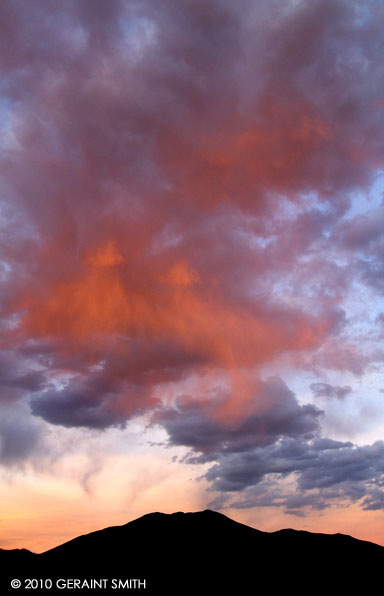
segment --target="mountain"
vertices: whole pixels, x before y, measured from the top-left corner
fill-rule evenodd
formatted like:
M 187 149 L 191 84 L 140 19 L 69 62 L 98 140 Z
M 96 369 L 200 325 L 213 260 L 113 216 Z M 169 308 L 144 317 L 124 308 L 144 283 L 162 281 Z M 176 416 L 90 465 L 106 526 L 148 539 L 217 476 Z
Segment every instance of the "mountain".
M 159 595 L 218 594 L 223 591 L 240 596 L 260 591 L 292 590 L 297 594 L 306 594 L 314 589 L 351 589 L 361 585 L 365 592 L 379 580 L 384 564 L 384 547 L 340 534 L 328 535 L 288 529 L 271 533 L 263 532 L 234 521 L 222 514 L 208 510 L 195 513 L 152 513 L 121 526 L 111 527 L 79 537 L 39 555 L 23 550 L 8 551 L 0 549 L 1 594 L 16 594 L 10 587 L 11 580 L 18 579 L 23 583 L 17 593 L 22 593 L 29 587 L 34 594 L 79 593 L 121 594 L 134 592 Z

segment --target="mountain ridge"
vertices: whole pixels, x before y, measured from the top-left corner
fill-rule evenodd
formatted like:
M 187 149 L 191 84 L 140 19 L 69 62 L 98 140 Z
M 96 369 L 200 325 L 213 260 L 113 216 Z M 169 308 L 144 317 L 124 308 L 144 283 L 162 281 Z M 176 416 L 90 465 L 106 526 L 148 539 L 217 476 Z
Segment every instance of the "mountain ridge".
M 124 524 L 118 525 L 110 526 L 84 534 L 79 535 L 40 553 L 35 552 L 25 548 L 5 549 L 0 547 L 0 552 L 13 553 L 29 553 L 36 556 L 41 556 L 60 548 L 82 538 L 91 536 L 111 530 L 126 528 L 137 522 L 144 520 L 151 520 L 155 517 L 163 516 L 164 518 L 178 516 L 210 514 L 224 518 L 229 521 L 257 532 L 263 535 L 273 536 L 285 533 L 290 533 L 298 535 L 302 534 L 314 536 L 330 536 L 335 537 L 340 536 L 360 543 L 371 544 L 384 550 L 384 546 L 378 544 L 372 541 L 357 538 L 351 535 L 337 532 L 336 533 L 313 532 L 306 530 L 300 530 L 292 528 L 283 528 L 273 531 L 263 531 L 233 519 L 219 512 L 208 509 L 194 512 L 185 512 L 179 511 L 170 513 L 166 513 L 157 511 L 148 513 L 141 516 Z
M 369 581 L 380 576 L 384 563 L 384 547 L 340 533 L 334 534 L 312 533 L 305 530 L 284 529 L 273 532 L 264 532 L 236 521 L 219 512 L 205 510 L 196 512 L 177 512 L 169 514 L 158 512 L 146 514 L 121 526 L 112 526 L 79 536 L 39 554 L 24 549 L 0 550 L 0 566 L 6 570 L 1 579 L 4 589 L 0 592 L 6 594 L 12 580 L 16 578 L 23 582 L 31 578 L 47 578 L 52 584 L 49 594 L 63 593 L 56 583 L 70 577 L 83 582 L 86 590 L 90 579 L 101 578 L 107 583 L 102 590 L 103 594 L 123 593 L 126 588 L 114 589 L 111 582 L 116 578 L 124 582 L 128 578 L 142 578 L 146 583 L 145 594 L 161 594 L 165 585 L 167 594 L 188 593 L 191 577 L 199 583 L 204 582 L 207 593 L 225 589 L 226 593 L 245 594 L 260 574 L 273 579 L 274 586 L 283 588 L 287 577 L 300 576 L 303 570 L 315 577 L 317 584 L 327 586 L 330 580 L 344 588 L 348 581 L 347 572 L 353 574 L 352 587 L 359 579 Z M 39 593 L 48 593 L 48 589 L 41 589 Z

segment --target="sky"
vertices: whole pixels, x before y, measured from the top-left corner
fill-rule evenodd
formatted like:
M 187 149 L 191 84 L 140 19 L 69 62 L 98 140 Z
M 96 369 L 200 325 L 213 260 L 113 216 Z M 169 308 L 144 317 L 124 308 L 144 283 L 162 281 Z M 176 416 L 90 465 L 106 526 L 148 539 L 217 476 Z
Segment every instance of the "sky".
M 42 551 L 82 533 L 127 522 L 151 511 L 194 511 L 210 508 L 267 532 L 285 527 L 351 535 L 384 544 L 384 94 L 384 3 L 378 0 L 69 0 L 1 0 L 0 11 L 0 547 Z

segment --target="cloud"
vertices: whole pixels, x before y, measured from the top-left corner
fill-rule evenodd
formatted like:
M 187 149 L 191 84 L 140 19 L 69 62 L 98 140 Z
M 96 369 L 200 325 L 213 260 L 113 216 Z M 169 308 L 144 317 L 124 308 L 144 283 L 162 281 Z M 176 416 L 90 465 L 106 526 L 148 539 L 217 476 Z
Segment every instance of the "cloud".
M 281 507 L 287 512 L 304 516 L 309 509 L 319 510 L 335 505 L 347 506 L 356 502 L 365 510 L 383 509 L 383 476 L 382 471 L 384 452 L 384 444 L 380 441 L 368 446 L 356 446 L 348 442 L 339 442 L 326 439 L 316 439 L 310 442 L 294 439 L 280 441 L 271 446 L 256 448 L 243 453 L 223 454 L 215 465 L 209 471 L 206 476 L 212 483 L 212 490 L 219 491 L 219 495 L 211 504 L 218 504 L 222 507 Z
M 31 458 L 41 456 L 44 452 L 44 442 L 40 424 L 35 420 L 30 417 L 23 407 L 13 405 L 13 408 L 5 407 L 1 407 L 0 432 L 0 464 L 7 467 L 22 466 Z
M 345 398 L 349 394 L 352 392 L 352 388 L 349 386 L 333 386 L 327 383 L 311 383 L 310 387 L 315 397 L 334 398 L 341 400 Z
M 353 277 L 380 294 L 383 290 L 382 277 L 384 250 L 383 224 L 384 212 L 383 205 L 372 209 L 367 213 L 359 214 L 352 218 L 340 223 L 334 231 L 335 240 L 342 250 L 350 255 L 353 265 Z
M 339 497 L 353 500 L 353 488 L 369 481 L 375 488 L 380 449 L 319 444 L 320 409 L 301 403 L 280 378 L 263 381 L 263 369 L 288 356 L 296 372 L 311 366 L 320 374 L 329 368 L 362 376 L 374 358 L 356 340 L 349 298 L 357 282 L 382 292 L 382 211 L 352 216 L 350 210 L 356 191 L 366 192 L 382 166 L 384 138 L 382 67 L 376 57 L 383 54 L 383 8 L 379 3 L 339 0 L 288 3 L 215 0 L 99 2 L 83 0 L 48 7 L 44 0 L 22 4 L 4 0 L 0 9 L 0 103 L 2 196 L 0 242 L 0 280 L 5 289 L 1 307 L 3 403 L 30 404 L 31 414 L 55 425 L 101 429 L 123 426 L 138 414 L 166 428 L 170 444 L 190 448 L 191 460 L 216 462 L 207 476 L 216 490 L 251 490 L 273 473 L 284 479 L 295 473 L 304 503 L 323 507 L 325 492 L 343 487 Z M 316 396 L 341 399 L 349 393 L 349 385 L 312 384 Z M 336 478 L 342 459 L 361 455 L 361 479 L 351 470 L 341 483 Z M 3 426 L 4 453 L 11 453 L 19 429 L 14 421 Z M 34 449 L 34 430 L 29 430 L 19 456 Z M 327 465 L 330 471 L 330 486 L 316 486 L 312 472 L 325 482 Z M 290 496 L 285 506 L 298 509 L 299 497 Z M 371 490 L 363 506 L 380 502 Z
M 18 354 L 5 350 L 0 353 L 0 379 L 2 390 L 0 394 L 0 402 L 9 403 L 18 399 L 27 392 L 31 394 L 45 388 L 46 384 L 45 375 L 39 370 L 31 368 L 31 364 L 24 361 Z
M 224 425 L 220 419 L 215 419 L 215 412 L 220 406 L 221 395 L 211 398 L 208 403 L 188 396 L 179 397 L 172 408 L 164 408 L 155 414 L 154 422 L 161 424 L 167 431 L 171 445 L 184 445 L 202 454 L 200 458 L 193 457 L 193 461 L 205 460 L 209 461 L 223 453 L 244 452 L 253 447 L 273 444 L 281 437 L 300 437 L 311 438 L 318 431 L 319 421 L 322 411 L 312 405 L 300 406 L 294 395 L 279 377 L 273 377 L 264 382 L 253 397 L 254 410 L 250 412 L 247 417 L 236 424 L 228 423 Z
M 382 502 L 384 443 L 379 441 L 371 445 L 357 446 L 352 443 L 322 437 L 319 423 L 323 412 L 313 405 L 300 405 L 295 396 L 280 378 L 274 377 L 264 382 L 259 394 L 254 396 L 256 411 L 239 424 L 224 427 L 220 421 L 215 421 L 210 411 L 205 411 L 205 404 L 186 396 L 178 398 L 172 409 L 164 409 L 157 414 L 156 419 L 167 430 L 170 445 L 183 445 L 191 449 L 185 460 L 189 463 L 213 463 L 204 476 L 210 483 L 210 490 L 218 494 L 209 504 L 217 508 L 232 507 L 281 507 L 288 513 L 303 515 L 310 509 L 322 510 L 336 503 L 347 505 L 358 502 L 363 509 L 380 508 L 378 504 Z M 318 383 L 314 386 L 318 396 L 337 397 L 343 388 Z M 212 410 L 216 406 L 210 402 Z
M 358 215 L 348 221 L 341 223 L 337 231 L 339 241 L 346 249 L 357 251 L 363 251 L 382 239 L 383 234 L 384 212 L 381 206 L 380 208 L 371 210 L 368 214 Z

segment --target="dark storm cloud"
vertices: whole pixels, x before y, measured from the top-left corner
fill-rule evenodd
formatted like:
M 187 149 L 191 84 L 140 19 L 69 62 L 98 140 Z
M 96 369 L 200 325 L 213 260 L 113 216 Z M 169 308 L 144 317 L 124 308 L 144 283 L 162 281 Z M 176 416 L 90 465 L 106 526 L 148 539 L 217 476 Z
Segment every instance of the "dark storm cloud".
M 384 443 L 380 441 L 368 446 L 355 446 L 350 443 L 325 440 L 316 440 L 309 442 L 289 438 L 267 447 L 256 448 L 243 453 L 224 454 L 205 476 L 212 484 L 212 489 L 224 493 L 209 505 L 217 501 L 222 506 L 233 506 L 242 508 L 275 506 L 282 507 L 289 513 L 304 514 L 305 507 L 320 510 L 338 502 L 346 504 L 359 503 L 363 509 L 383 509 L 384 496 Z M 296 481 L 294 490 L 288 486 L 278 482 L 291 477 Z
M 35 398 L 32 402 L 31 409 L 32 413 L 51 423 L 69 427 L 86 427 L 99 429 L 103 429 L 110 426 L 124 426 L 127 419 L 127 415 L 118 411 L 113 413 L 113 401 L 109 392 L 105 390 L 101 393 L 95 386 L 84 387 L 72 381 L 67 388 L 59 390 L 45 392 L 41 397 Z
M 151 395 L 150 388 L 154 385 L 179 379 L 181 375 L 199 364 L 199 358 L 183 351 L 170 342 L 154 342 L 150 344 L 144 340 L 132 342 L 129 353 L 130 357 L 126 359 L 126 352 L 121 355 L 114 353 L 109 355 L 103 350 L 104 360 L 98 365 L 89 367 L 85 374 L 79 374 L 59 388 L 52 388 L 34 396 L 31 400 L 31 412 L 51 423 L 71 427 L 84 427 L 102 429 L 112 426 L 124 427 L 128 419 L 135 415 L 139 415 L 153 408 L 158 402 Z M 67 363 L 73 369 L 73 364 L 70 359 Z
M 351 443 L 320 437 L 319 418 L 323 412 L 313 406 L 299 404 L 295 396 L 279 378 L 272 378 L 265 382 L 259 394 L 255 394 L 255 403 L 259 403 L 256 414 L 252 414 L 240 424 L 224 427 L 220 422 L 214 423 L 209 411 L 204 412 L 204 405 L 188 397 L 179 398 L 173 409 L 165 409 L 156 416 L 156 420 L 168 431 L 170 445 L 187 445 L 191 450 L 185 459 L 190 463 L 215 462 L 205 475 L 210 484 L 210 490 L 220 493 L 209 505 L 219 507 L 233 506 L 237 507 L 272 506 L 282 507 L 289 513 L 303 515 L 307 507 L 320 510 L 335 502 L 358 503 L 365 509 L 379 507 L 384 480 L 384 443 L 379 441 L 369 446 L 357 446 Z M 318 383 L 320 387 L 320 396 L 337 397 L 342 388 Z M 283 482 L 294 479 L 294 490 Z M 260 406 L 260 402 L 266 405 L 265 410 Z
M 197 453 L 202 453 L 201 457 L 192 459 L 211 460 L 223 453 L 238 453 L 245 452 L 252 447 L 273 444 L 281 437 L 300 437 L 310 439 L 318 430 L 321 410 L 311 405 L 300 406 L 295 396 L 278 376 L 264 382 L 259 390 L 254 396 L 254 412 L 250 412 L 247 417 L 238 424 L 234 425 L 230 423 L 223 425 L 222 421 L 214 419 L 214 413 L 222 396 L 212 397 L 208 405 L 203 402 L 187 396 L 182 396 L 176 400 L 174 407 L 160 410 L 154 417 L 154 422 L 159 423 L 165 428 L 169 436 L 170 445 L 183 445 L 191 448 Z

